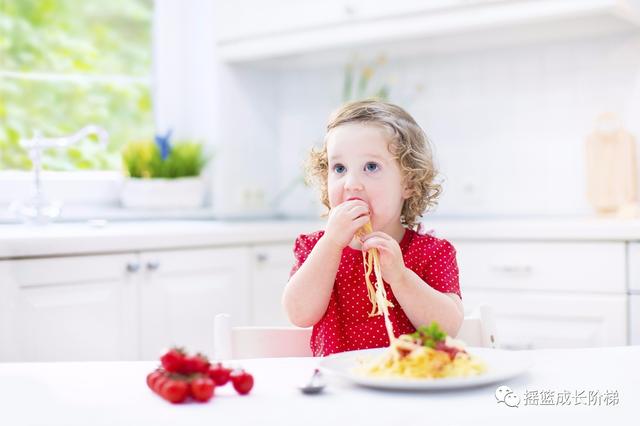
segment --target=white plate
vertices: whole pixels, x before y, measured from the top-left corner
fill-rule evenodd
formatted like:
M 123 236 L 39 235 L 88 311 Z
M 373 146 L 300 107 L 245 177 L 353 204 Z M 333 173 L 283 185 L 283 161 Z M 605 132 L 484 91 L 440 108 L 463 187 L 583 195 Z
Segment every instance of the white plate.
M 509 351 L 485 348 L 467 348 L 468 352 L 482 360 L 487 368 L 486 372 L 478 376 L 435 379 L 421 379 L 370 377 L 354 373 L 353 369 L 358 365 L 358 359 L 367 359 L 381 355 L 388 348 L 378 348 L 334 354 L 320 360 L 319 366 L 323 371 L 340 377 L 358 385 L 377 388 L 403 390 L 435 390 L 473 387 L 503 382 L 526 372 L 532 364 L 529 356 L 525 353 L 517 351 Z

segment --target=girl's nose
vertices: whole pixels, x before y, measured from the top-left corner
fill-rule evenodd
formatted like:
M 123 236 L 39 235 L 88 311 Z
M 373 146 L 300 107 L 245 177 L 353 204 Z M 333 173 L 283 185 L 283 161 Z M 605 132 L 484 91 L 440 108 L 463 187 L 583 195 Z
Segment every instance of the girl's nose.
M 344 188 L 348 190 L 352 190 L 356 191 L 364 189 L 361 181 L 356 174 L 352 173 L 348 173 L 345 179 L 345 183 Z

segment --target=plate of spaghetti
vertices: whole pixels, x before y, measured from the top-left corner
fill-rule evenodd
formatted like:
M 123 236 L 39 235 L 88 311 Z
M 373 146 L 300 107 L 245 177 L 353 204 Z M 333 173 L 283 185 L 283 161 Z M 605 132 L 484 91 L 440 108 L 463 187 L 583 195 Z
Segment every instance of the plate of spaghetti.
M 328 373 L 336 375 L 358 385 L 377 388 L 405 390 L 430 390 L 462 388 L 480 386 L 505 381 L 526 372 L 530 366 L 529 358 L 520 352 L 483 348 L 466 348 L 463 342 L 448 337 L 435 322 L 428 326 L 419 327 L 415 333 L 402 335 L 392 341 L 389 347 L 345 352 L 331 355 L 320 360 L 320 368 Z

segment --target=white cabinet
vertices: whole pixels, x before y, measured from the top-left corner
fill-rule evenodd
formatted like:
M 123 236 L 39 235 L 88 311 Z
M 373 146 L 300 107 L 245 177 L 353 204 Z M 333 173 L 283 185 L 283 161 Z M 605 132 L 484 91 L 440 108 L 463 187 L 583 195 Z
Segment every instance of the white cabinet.
M 503 2 L 508 0 L 397 0 L 393 2 L 384 2 L 365 0 L 326 0 L 322 1 L 278 0 L 223 0 L 216 3 L 216 15 L 215 19 L 217 38 L 220 42 L 225 42 L 283 34 L 292 34 L 343 25 L 362 23 L 366 21 L 397 17 L 418 13 L 435 12 L 475 5 Z
M 99 255 L 42 257 L 27 259 L 0 260 L 0 361 L 117 360 L 155 359 L 163 348 L 174 344 L 211 354 L 213 347 L 213 319 L 217 313 L 230 313 L 234 324 L 268 326 L 289 324 L 281 304 L 281 297 L 294 261 L 293 242 L 283 238 L 277 243 L 255 245 L 248 242 L 230 247 L 189 248 Z M 629 298 L 626 280 L 636 281 L 638 245 L 630 244 L 628 252 L 624 242 L 563 242 L 452 240 L 458 254 L 463 302 L 468 311 L 478 304 L 487 303 L 494 308 L 501 346 L 513 348 L 583 347 L 626 344 L 630 325 Z
M 293 248 L 293 240 L 291 243 L 270 245 L 261 245 L 252 248 L 252 262 L 251 295 L 253 318 L 253 324 L 260 326 L 286 326 L 290 324 L 281 303 L 281 299 L 284 288 L 289 278 L 289 274 L 294 263 Z
M 457 253 L 463 302 L 467 312 L 482 303 L 490 305 L 495 311 L 497 333 L 500 346 L 507 348 L 585 347 L 623 345 L 627 343 L 626 246 L 624 242 L 560 242 L 463 241 L 454 243 Z
M 548 242 L 464 241 L 454 243 L 460 268 L 460 279 L 465 288 L 474 288 L 522 290 L 570 291 L 604 293 L 624 293 L 626 286 L 625 266 L 626 262 L 625 244 L 621 242 Z
M 490 305 L 495 313 L 496 331 L 500 348 L 523 349 L 586 347 L 613 346 L 625 345 L 627 337 L 627 300 L 624 294 L 610 295 L 581 294 L 575 293 L 522 292 L 474 289 L 462 292 L 465 309 L 471 310 L 473 306 L 483 303 Z
M 183 250 L 156 252 L 144 252 L 140 257 L 140 342 L 142 359 L 156 359 L 161 350 L 172 345 L 184 346 L 190 350 L 211 354 L 213 350 L 213 327 L 215 315 L 219 313 L 230 313 L 234 324 L 247 325 L 249 320 L 248 291 L 249 262 L 248 248 L 227 248 L 219 249 Z
M 218 43 L 216 47 L 221 58 L 230 62 L 242 62 L 276 58 L 300 54 L 315 54 L 327 50 L 369 45 L 378 48 L 385 46 L 391 50 L 405 49 L 412 44 L 417 49 L 432 48 L 436 50 L 474 46 L 492 45 L 506 41 L 512 42 L 586 35 L 637 28 L 637 3 L 632 1 L 608 0 L 546 0 L 536 1 L 514 0 L 400 0 L 389 2 L 358 0 L 297 1 L 293 0 L 223 0 L 216 3 L 215 18 Z
M 173 344 L 183 345 L 191 350 L 212 353 L 213 319 L 217 313 L 229 312 L 235 324 L 247 324 L 249 317 L 248 279 L 249 275 L 249 249 L 245 247 L 134 253 L 92 256 L 74 256 L 0 261 L 0 309 L 0 361 L 64 361 L 156 359 L 161 349 Z
M 629 331 L 629 343 L 633 345 L 640 345 L 640 242 L 628 243 L 628 271 L 629 283 L 628 287 L 629 307 L 629 319 L 628 323 Z
M 136 286 L 132 276 L 127 271 L 127 265 L 136 260 L 134 255 L 103 255 L 2 261 L 0 280 L 3 292 L 2 313 L 3 325 L 0 352 L 0 361 L 12 361 L 116 360 L 137 358 Z
M 304 30 L 335 24 L 347 20 L 350 16 L 350 11 L 343 0 L 306 1 L 292 0 L 223 0 L 216 3 L 216 29 L 218 41 L 223 42 Z
M 0 260 L 0 361 L 7 360 L 11 358 L 13 354 L 12 352 L 11 339 L 13 335 L 13 329 L 14 327 L 12 319 L 13 306 L 14 304 L 10 297 L 14 294 L 10 280 L 10 268 L 13 262 Z

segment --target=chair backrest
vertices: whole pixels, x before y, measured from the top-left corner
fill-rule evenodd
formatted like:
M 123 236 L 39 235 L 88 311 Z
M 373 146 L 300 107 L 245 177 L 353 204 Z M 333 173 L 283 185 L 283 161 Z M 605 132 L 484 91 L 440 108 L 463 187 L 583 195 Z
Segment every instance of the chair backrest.
M 310 348 L 311 328 L 285 327 L 264 327 L 254 326 L 232 327 L 230 323 L 230 316 L 226 314 L 219 314 L 215 316 L 214 331 L 214 359 L 220 360 L 256 358 L 294 357 L 307 357 L 312 356 Z M 465 342 L 468 346 L 479 347 L 495 348 L 497 344 L 492 309 L 486 305 L 479 305 L 470 315 L 465 317 L 462 325 L 456 338 Z
M 469 315 L 465 317 L 462 325 L 455 338 L 461 340 L 468 346 L 475 347 L 496 348 L 498 343 L 497 340 L 493 310 L 489 305 L 481 304 L 476 307 Z
M 284 327 L 267 327 L 253 326 L 231 327 L 229 314 L 219 314 L 215 316 L 214 331 L 214 359 L 219 360 L 255 358 L 296 357 L 312 357 L 310 346 L 312 328 Z

